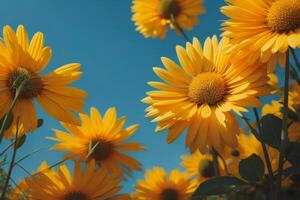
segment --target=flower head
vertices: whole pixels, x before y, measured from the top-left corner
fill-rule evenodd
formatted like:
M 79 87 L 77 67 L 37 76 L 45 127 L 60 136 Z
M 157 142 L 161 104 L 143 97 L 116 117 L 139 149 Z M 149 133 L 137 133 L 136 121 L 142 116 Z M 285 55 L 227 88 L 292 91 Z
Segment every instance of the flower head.
M 44 70 L 51 58 L 51 49 L 48 47 L 44 47 L 44 35 L 40 32 L 36 33 L 30 42 L 28 36 L 26 29 L 21 25 L 17 29 L 16 34 L 10 26 L 5 26 L 3 30 L 3 41 L 0 42 L 0 69 L 1 79 L 0 83 L 1 91 L 0 117 L 7 113 L 10 106 L 11 106 L 16 95 L 19 95 L 13 111 L 14 121 L 14 126 L 5 133 L 5 137 L 12 137 L 15 133 L 11 130 L 14 129 L 18 118 L 23 131 L 20 131 L 19 136 L 29 131 L 34 131 L 37 127 L 38 120 L 34 104 L 35 99 L 43 109 L 54 118 L 64 122 L 79 125 L 79 121 L 73 112 L 83 112 L 82 108 L 84 105 L 83 99 L 87 98 L 87 94 L 83 91 L 79 89 L 68 85 L 81 77 L 82 73 L 80 70 L 81 65 L 76 63 L 65 65 L 45 75 L 39 74 Z
M 231 42 L 233 51 L 231 55 L 236 55 L 240 58 L 247 54 L 244 52 L 252 51 L 253 55 L 247 60 L 252 61 L 254 57 L 259 57 L 262 62 L 268 63 L 269 71 L 273 71 L 276 63 L 277 57 L 281 66 L 285 66 L 286 52 L 289 47 L 294 49 L 300 47 L 300 0 L 225 0 L 230 4 L 221 8 L 222 13 L 230 18 L 222 24 L 224 26 L 223 30 L 225 30 L 223 36 L 232 38 Z
M 67 166 L 63 164 L 58 167 L 58 172 L 52 169 L 51 173 L 41 173 L 31 178 L 28 177 L 25 179 L 30 189 L 29 195 L 31 199 L 40 200 L 83 200 L 106 199 L 118 199 L 129 200 L 129 195 L 121 195 L 115 194 L 120 191 L 122 187 L 118 185 L 122 179 L 117 178 L 107 174 L 107 172 L 103 168 L 97 169 L 94 161 L 90 161 L 92 162 L 87 163 L 84 169 L 85 170 L 81 170 L 80 163 L 76 162 L 74 169 L 74 173 L 73 178 Z
M 204 0 L 150 0 L 152 1 L 144 0 L 134 0 L 132 8 L 133 15 L 132 19 L 137 27 L 137 31 L 141 32 L 145 37 L 160 37 L 162 40 L 166 35 L 168 28 L 168 24 L 172 28 L 178 31 L 178 29 L 172 20 L 173 17 L 181 28 L 190 30 L 194 25 L 198 23 L 197 15 L 205 12 L 204 8 L 201 5 Z
M 134 159 L 123 153 L 123 151 L 139 151 L 145 149 L 140 144 L 133 142 L 125 142 L 137 129 L 139 125 L 133 125 L 123 129 L 126 118 L 124 117 L 117 119 L 116 108 L 109 108 L 103 118 L 96 108 L 91 108 L 90 117 L 85 114 L 79 114 L 83 125 L 78 126 L 62 123 L 67 132 L 65 132 L 58 130 L 54 130 L 56 134 L 56 138 L 49 138 L 51 139 L 60 142 L 54 146 L 53 149 L 70 152 L 64 157 L 69 158 L 77 158 L 82 161 L 93 159 L 103 167 L 112 171 L 120 175 L 126 169 L 141 170 L 140 163 Z
M 186 43 L 186 49 L 180 46 L 176 47 L 177 55 L 180 62 L 181 66 L 177 65 L 174 61 L 164 57 L 162 61 L 166 69 L 155 67 L 154 72 L 166 83 L 158 82 L 149 82 L 149 85 L 157 89 L 156 91 L 147 92 L 148 96 L 142 101 L 151 105 L 146 109 L 147 117 L 154 118 L 152 122 L 159 122 L 156 131 L 168 129 L 169 133 L 167 139 L 169 143 L 177 139 L 185 129 L 188 129 L 186 137 L 186 144 L 192 153 L 198 149 L 203 152 L 208 147 L 214 147 L 220 152 L 226 144 L 234 148 L 237 144 L 236 136 L 239 132 L 239 125 L 232 111 L 238 114 L 248 111 L 246 107 L 253 107 L 262 106 L 257 97 L 270 94 L 270 87 L 267 83 L 269 78 L 267 77 L 266 66 L 258 62 L 250 68 L 242 65 L 237 66 L 231 63 L 228 56 L 224 50 L 228 44 L 229 39 L 225 38 L 219 42 L 215 36 L 212 38 L 208 38 L 205 42 L 203 49 L 196 37 L 192 43 Z
M 168 175 L 163 169 L 158 167 L 154 167 L 153 170 L 147 170 L 145 176 L 145 180 L 137 180 L 138 185 L 135 187 L 136 191 L 133 195 L 133 200 L 168 200 L 172 199 L 177 200 L 188 200 L 190 196 L 194 189 L 193 185 L 191 181 L 185 174 L 180 172 L 179 170 L 175 169 Z
M 186 173 L 190 176 L 196 178 L 197 185 L 207 180 L 208 179 L 215 177 L 214 171 L 213 160 L 212 155 L 208 154 L 203 154 L 198 151 L 196 151 L 196 152 L 189 156 L 182 156 L 182 160 L 181 165 L 186 169 Z M 224 165 L 220 159 L 218 159 L 218 163 L 220 175 L 225 175 L 225 170 Z

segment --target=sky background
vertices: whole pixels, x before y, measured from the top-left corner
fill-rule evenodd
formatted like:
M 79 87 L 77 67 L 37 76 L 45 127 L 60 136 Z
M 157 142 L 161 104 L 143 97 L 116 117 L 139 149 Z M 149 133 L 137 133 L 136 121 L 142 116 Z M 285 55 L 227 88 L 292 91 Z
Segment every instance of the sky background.
M 146 106 L 139 101 L 145 97 L 145 92 L 152 89 L 145 82 L 159 80 L 152 71 L 152 67 L 161 66 L 160 57 L 165 56 L 177 61 L 174 47 L 179 44 L 183 45 L 185 41 L 181 35 L 176 35 L 173 31 L 169 32 L 165 40 L 153 39 L 146 39 L 136 31 L 131 18 L 131 0 L 25 0 L 1 0 L 0 12 L 1 26 L 9 25 L 16 29 L 18 24 L 24 24 L 31 36 L 34 32 L 41 31 L 45 36 L 46 44 L 52 48 L 53 57 L 45 72 L 53 70 L 62 65 L 73 62 L 78 62 L 82 64 L 83 77 L 73 85 L 83 89 L 89 93 L 89 97 L 86 101 L 85 111 L 89 111 L 91 106 L 98 108 L 103 114 L 108 107 L 116 106 L 119 116 L 127 115 L 127 126 L 136 123 L 141 126 L 130 140 L 140 142 L 146 147 L 147 151 L 131 154 L 142 163 L 144 169 L 160 166 L 168 171 L 179 166 L 181 161 L 180 156 L 187 153 L 184 146 L 184 134 L 174 143 L 166 145 L 166 132 L 154 133 L 156 124 L 144 117 Z M 204 4 L 207 13 L 200 16 L 200 24 L 191 31 L 187 33 L 191 39 L 193 35 L 198 37 L 202 44 L 206 37 L 220 34 L 220 23 L 224 17 L 219 11 L 219 7 L 226 4 L 221 0 L 207 0 Z M 50 147 L 55 143 L 45 138 L 54 135 L 52 128 L 64 130 L 58 122 L 39 109 L 39 116 L 44 119 L 44 125 L 33 134 L 29 135 L 25 144 L 18 153 L 17 159 L 30 152 L 40 148 Z M 64 152 L 42 150 L 20 163 L 28 171 L 34 171 L 40 164 L 45 159 L 50 165 L 62 160 Z M 131 192 L 136 179 L 143 177 L 143 173 L 134 173 L 133 178 L 124 183 L 124 191 Z M 28 174 L 17 166 L 13 172 L 13 179 L 18 180 Z

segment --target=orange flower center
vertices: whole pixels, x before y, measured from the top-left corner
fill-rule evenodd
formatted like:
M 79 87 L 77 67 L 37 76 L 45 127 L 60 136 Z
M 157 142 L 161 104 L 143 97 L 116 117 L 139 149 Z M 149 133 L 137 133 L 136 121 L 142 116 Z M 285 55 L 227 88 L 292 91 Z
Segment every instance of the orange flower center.
M 64 200 L 87 200 L 89 199 L 86 194 L 85 194 L 82 192 L 71 192 L 67 194 L 61 199 Z
M 20 89 L 19 99 L 31 99 L 39 95 L 41 92 L 43 88 L 43 83 L 40 77 L 35 73 L 30 71 L 25 68 L 20 67 L 11 72 L 7 81 L 7 87 L 10 88 L 11 93 L 13 97 L 14 97 L 18 88 L 22 87 L 21 91 Z
M 277 32 L 279 33 L 292 31 L 298 28 L 300 28 L 300 1 L 298 0 L 276 0 L 272 5 L 269 11 L 267 18 L 267 22 L 272 31 Z
M 170 19 L 172 14 L 174 17 L 178 15 L 180 11 L 180 8 L 178 4 L 177 0 L 159 0 L 159 6 L 158 11 L 159 9 L 159 13 L 163 18 Z
M 204 159 L 200 161 L 199 166 L 199 173 L 202 177 L 209 178 L 214 176 L 214 172 L 213 163 L 212 161 L 207 159 Z
M 160 197 L 161 197 L 160 200 L 179 200 L 179 196 L 178 191 L 177 191 L 174 189 L 173 189 L 167 188 L 169 189 L 165 189 L 161 192 Z
M 214 105 L 223 99 L 223 98 L 225 94 L 225 85 L 224 80 L 221 75 L 214 72 L 204 72 L 194 77 L 189 87 L 188 95 L 191 99 L 191 100 L 199 105 L 206 103 L 210 105 Z
M 90 155 L 91 155 L 91 158 L 93 158 L 97 161 L 101 161 L 105 160 L 110 157 L 110 156 L 113 151 L 113 144 L 110 143 L 110 142 L 102 140 L 95 140 L 90 143 L 90 151 L 92 151 Z

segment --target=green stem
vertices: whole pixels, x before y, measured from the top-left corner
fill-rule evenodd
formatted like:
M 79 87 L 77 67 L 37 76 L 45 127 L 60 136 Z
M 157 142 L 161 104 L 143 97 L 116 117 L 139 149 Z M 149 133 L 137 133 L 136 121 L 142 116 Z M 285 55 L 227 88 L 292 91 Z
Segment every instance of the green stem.
M 289 48 L 286 54 L 286 63 L 285 72 L 284 91 L 284 97 L 283 108 L 284 106 L 283 114 L 283 118 L 281 136 L 281 142 L 279 154 L 278 174 L 277 187 L 277 196 L 280 200 L 279 196 L 281 191 L 282 173 L 283 172 L 284 156 L 285 152 L 288 141 L 288 105 L 289 81 L 289 72 L 290 68 L 289 59 Z
M 185 38 L 186 42 L 190 42 L 189 38 L 182 28 L 181 27 L 176 20 L 174 15 L 172 13 L 170 17 L 172 23 L 174 24 L 174 25 L 180 32 L 183 36 Z
M 214 174 L 216 177 L 220 176 L 219 170 L 218 159 L 218 153 L 213 147 L 211 151 L 211 152 L 213 159 Z
M 270 158 L 267 150 L 266 145 L 262 140 L 262 138 L 261 138 L 263 133 L 262 132 L 261 123 L 260 125 L 260 120 L 257 109 L 255 108 L 253 108 L 254 113 L 255 115 L 256 121 L 258 128 L 260 139 L 264 155 L 266 162 L 268 173 L 269 175 L 268 176 L 270 184 L 271 185 L 273 185 L 274 182 L 273 181 L 274 177 L 272 169 L 271 164 Z
M 8 186 L 11 176 L 14 166 L 17 150 L 17 144 L 19 128 L 19 120 L 17 120 L 17 125 L 15 137 L 14 147 L 12 156 L 8 172 L 4 185 L 3 190 L 1 196 L 1 200 L 5 200 L 6 198 L 5 196 Z
M 23 81 L 20 85 L 16 90 L 14 98 L 12 103 L 9 108 L 8 112 L 5 114 L 3 122 L 0 129 L 0 142 L 1 144 L 4 134 L 4 133 L 6 130 L 9 117 L 9 116 L 13 111 L 14 108 L 21 93 L 23 89 L 25 84 L 26 84 L 26 81 Z
M 297 67 L 300 72 L 300 64 L 298 60 L 294 49 L 292 48 L 290 48 L 291 52 Z M 289 60 L 288 56 L 286 59 Z

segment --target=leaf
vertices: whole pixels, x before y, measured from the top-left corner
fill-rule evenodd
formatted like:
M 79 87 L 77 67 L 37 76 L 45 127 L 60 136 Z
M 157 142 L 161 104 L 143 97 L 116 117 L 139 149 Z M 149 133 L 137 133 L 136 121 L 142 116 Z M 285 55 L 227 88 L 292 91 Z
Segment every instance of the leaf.
M 269 114 L 265 116 L 264 116 L 261 121 L 262 125 L 262 141 L 267 144 L 274 148 L 279 149 L 281 141 L 281 140 L 282 120 L 274 115 Z
M 287 160 L 294 165 L 299 165 L 300 163 L 300 143 L 296 142 L 289 142 L 288 146 L 287 147 L 285 152 Z
M 43 119 L 38 119 L 37 124 L 37 128 L 39 128 L 43 125 L 44 121 Z
M 25 134 L 23 135 L 17 139 L 16 144 L 16 148 L 18 149 L 19 148 L 25 143 L 26 139 L 26 135 Z
M 264 163 L 261 158 L 257 155 L 256 154 L 252 154 L 252 155 L 246 158 L 241 160 L 239 164 L 239 170 L 240 176 L 251 183 L 255 183 L 259 181 L 263 178 L 265 168 Z
M 291 175 L 296 175 L 294 174 L 300 175 L 300 165 L 298 164 L 299 165 L 294 165 L 290 167 L 283 170 L 283 173 L 288 176 Z
M 219 195 L 224 194 L 237 190 L 241 189 L 243 187 L 248 185 L 248 183 L 242 180 L 232 176 L 221 176 L 219 177 L 213 178 L 206 181 L 200 184 L 200 185 L 196 190 L 192 197 L 192 200 L 196 200 L 199 199 L 204 196 L 209 195 Z

